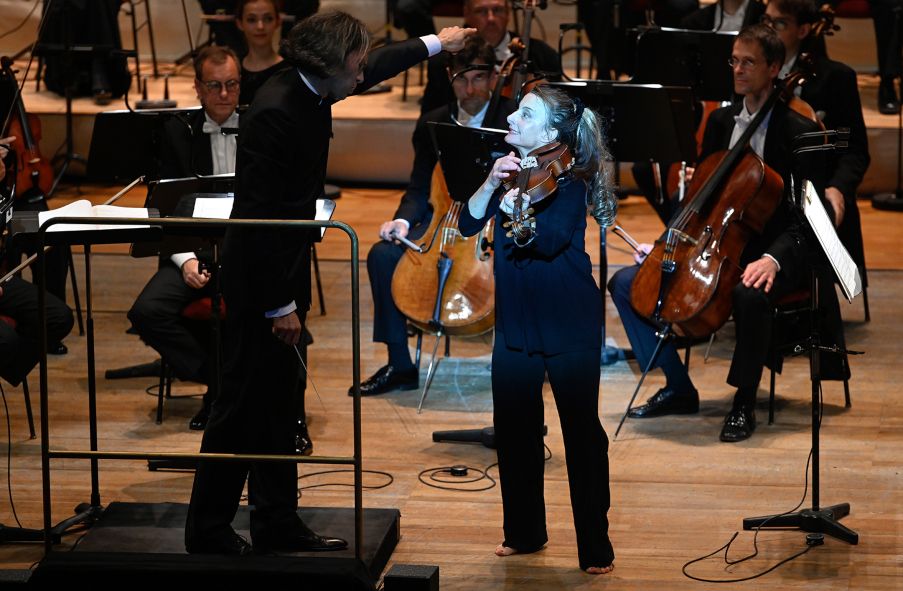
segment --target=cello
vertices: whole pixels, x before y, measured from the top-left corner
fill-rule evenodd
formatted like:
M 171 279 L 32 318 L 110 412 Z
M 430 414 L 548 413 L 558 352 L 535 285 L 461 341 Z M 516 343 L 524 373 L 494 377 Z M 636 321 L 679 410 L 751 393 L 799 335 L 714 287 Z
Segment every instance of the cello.
M 466 203 L 452 200 L 441 167 L 437 164 L 433 173 L 430 194 L 430 201 L 434 214 L 425 233 L 420 254 L 407 249 L 398 264 L 392 278 L 391 294 L 398 308 L 419 330 L 461 336 L 475 336 L 490 331 L 494 325 L 494 279 L 490 246 L 492 242 L 492 220 L 475 236 L 463 238 L 458 229 L 458 221 Z
M 16 171 L 15 181 L 17 199 L 25 199 L 30 203 L 42 201 L 50 190 L 53 180 L 53 172 L 51 163 L 42 157 L 38 144 L 41 138 L 41 123 L 38 117 L 26 112 L 12 66 L 13 60 L 4 55 L 0 60 L 0 66 L 4 78 L 8 79 L 15 91 L 11 103 L 10 111 L 6 116 L 0 137 L 15 136 L 17 140 L 10 146 L 16 155 L 15 167 Z
M 658 240 L 638 271 L 631 290 L 631 304 L 638 313 L 654 321 L 671 327 L 679 334 L 690 337 L 704 337 L 714 332 L 726 322 L 732 310 L 732 290 L 739 281 L 742 270 L 739 263 L 741 254 L 752 235 L 760 233 L 777 208 L 783 195 L 784 184 L 780 176 L 749 148 L 749 140 L 778 100 L 787 100 L 795 85 L 801 81 L 803 75 L 793 75 L 777 85 L 733 148 L 712 154 L 699 165 L 691 182 L 687 204 Z

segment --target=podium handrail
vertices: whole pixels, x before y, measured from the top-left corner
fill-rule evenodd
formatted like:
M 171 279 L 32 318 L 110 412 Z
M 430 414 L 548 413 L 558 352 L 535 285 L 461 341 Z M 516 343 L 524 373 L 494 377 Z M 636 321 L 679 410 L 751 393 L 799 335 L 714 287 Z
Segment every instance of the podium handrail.
M 360 349 L 359 238 L 352 227 L 340 221 L 257 219 L 132 218 L 126 217 L 57 217 L 45 221 L 38 229 L 38 303 L 41 338 L 40 376 L 41 440 L 44 534 L 45 555 L 51 552 L 53 543 L 50 474 L 50 460 L 58 458 L 91 458 L 92 505 L 99 505 L 98 459 L 130 460 L 141 459 L 159 459 L 176 457 L 188 459 L 226 461 L 268 461 L 325 464 L 352 464 L 354 471 L 355 557 L 361 560 L 363 547 L 363 524 L 360 373 Z M 88 369 L 90 450 L 67 451 L 50 449 L 47 350 L 45 240 L 51 227 L 65 224 L 79 224 L 187 228 L 222 227 L 271 227 L 305 229 L 334 228 L 348 235 L 350 243 L 352 330 L 353 455 L 349 457 L 341 456 L 286 456 L 275 454 L 219 454 L 215 453 L 179 454 L 152 452 L 102 452 L 97 449 L 96 432 L 96 396 L 90 265 L 90 245 L 93 237 L 102 243 L 105 230 L 54 232 L 54 243 L 84 244 L 86 251 L 86 288 L 88 317 L 87 347 Z

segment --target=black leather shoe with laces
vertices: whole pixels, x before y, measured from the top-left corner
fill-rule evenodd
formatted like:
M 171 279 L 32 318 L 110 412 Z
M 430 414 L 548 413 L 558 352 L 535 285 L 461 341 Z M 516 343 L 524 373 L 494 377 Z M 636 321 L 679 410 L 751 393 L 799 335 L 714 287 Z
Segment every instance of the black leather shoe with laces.
M 664 387 L 649 398 L 645 404 L 632 408 L 627 415 L 632 418 L 650 418 L 675 414 L 693 414 L 698 412 L 699 404 L 698 392 L 694 389 L 689 392 L 678 392 L 669 387 Z
M 361 396 L 370 396 L 377 395 L 396 390 L 411 390 L 419 388 L 419 372 L 415 366 L 408 370 L 400 371 L 390 365 L 386 365 L 380 369 L 369 378 L 361 383 Z M 353 388 L 349 388 L 348 395 L 353 397 Z
M 732 410 L 726 417 L 720 436 L 721 442 L 738 442 L 748 439 L 754 431 L 756 426 L 755 410 L 751 407 L 741 406 Z
M 201 539 L 191 541 L 186 543 L 186 549 L 189 554 L 216 554 L 238 556 L 250 555 L 252 551 L 252 547 L 245 538 L 232 531 L 232 532 L 218 536 L 213 536 Z

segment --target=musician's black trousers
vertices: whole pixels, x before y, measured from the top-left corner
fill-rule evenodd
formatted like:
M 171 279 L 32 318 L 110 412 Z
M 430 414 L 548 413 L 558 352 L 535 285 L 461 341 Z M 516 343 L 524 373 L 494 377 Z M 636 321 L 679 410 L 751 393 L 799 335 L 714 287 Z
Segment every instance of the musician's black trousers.
M 384 241 L 379 241 L 373 245 L 368 254 L 367 261 L 367 267 L 374 304 L 373 341 L 390 344 L 407 343 L 407 335 L 406 318 L 399 310 L 395 304 L 391 291 L 392 277 L 400 259 L 404 253 L 404 247 L 396 244 Z
M 213 406 L 201 445 L 201 452 L 273 454 L 294 454 L 295 414 L 294 394 L 299 374 L 299 361 L 294 349 L 278 340 L 272 335 L 272 321 L 259 314 L 247 312 L 227 315 L 225 336 L 223 389 Z M 291 463 L 247 463 L 201 462 L 195 476 L 186 528 L 186 544 L 226 534 L 238 507 L 246 478 L 249 479 L 249 502 L 254 508 L 251 514 L 251 538 L 261 535 L 277 536 L 297 526 L 297 466 Z
M 19 384 L 37 364 L 41 353 L 40 344 L 40 335 L 41 327 L 39 322 L 38 287 L 18 277 L 13 277 L 10 281 L 2 285 L 2 295 L 0 295 L 0 315 L 12 318 L 16 324 L 15 329 L 5 321 L 0 321 L 0 376 L 14 386 Z M 73 328 L 73 314 L 69 307 L 54 295 L 46 293 L 46 303 L 47 343 L 52 344 L 60 342 Z
M 180 314 L 186 306 L 199 298 L 212 295 L 213 287 L 210 281 L 201 289 L 194 289 L 186 284 L 179 269 L 171 261 L 164 261 L 141 292 L 128 313 L 129 319 L 143 341 L 157 351 L 173 369 L 173 374 L 180 379 L 209 384 L 212 370 L 211 340 L 212 334 L 210 327 L 191 326 Z
M 504 544 L 523 552 L 538 550 L 547 540 L 543 487 L 544 453 L 542 429 L 544 423 L 542 394 L 544 375 L 548 375 L 558 410 L 564 442 L 572 508 L 577 539 L 580 568 L 608 566 L 615 557 L 608 536 L 607 512 L 610 504 L 608 456 L 608 439 L 599 419 L 598 402 L 600 371 L 600 349 L 590 349 L 549 356 L 533 355 L 507 348 L 503 333 L 496 331 L 492 363 L 492 380 L 495 430 L 504 514 Z
M 773 314 L 775 302 L 791 291 L 800 287 L 800 281 L 778 273 L 771 290 L 766 293 L 761 289 L 745 288 L 740 282 L 733 290 L 733 313 L 736 329 L 736 343 L 727 383 L 738 388 L 733 406 L 751 406 L 755 404 L 755 397 L 772 341 Z M 656 329 L 655 325 L 635 312 L 630 303 L 630 289 L 639 267 L 633 264 L 614 273 L 608 287 L 640 366 L 644 369 L 657 344 Z M 669 383 L 684 378 L 688 380 L 686 368 L 680 363 L 678 354 L 672 343 L 668 342 L 664 345 L 654 366 L 667 368 L 665 373 Z M 684 375 L 674 375 L 681 371 Z M 803 274 L 804 279 L 809 275 Z

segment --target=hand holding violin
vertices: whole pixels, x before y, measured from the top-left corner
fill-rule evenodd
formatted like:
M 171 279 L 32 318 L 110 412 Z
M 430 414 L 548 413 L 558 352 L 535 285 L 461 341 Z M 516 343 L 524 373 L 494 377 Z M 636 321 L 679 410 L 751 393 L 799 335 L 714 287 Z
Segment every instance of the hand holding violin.
M 496 160 L 488 177 L 487 182 L 493 190 L 497 189 L 502 183 L 511 179 L 513 174 L 515 175 L 520 169 L 520 165 L 521 159 L 514 155 L 513 151 L 508 154 Z

